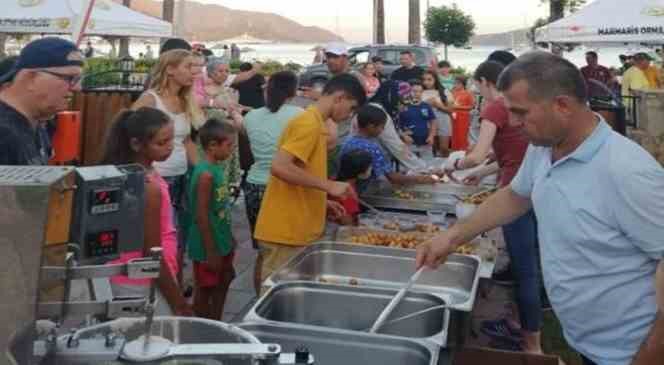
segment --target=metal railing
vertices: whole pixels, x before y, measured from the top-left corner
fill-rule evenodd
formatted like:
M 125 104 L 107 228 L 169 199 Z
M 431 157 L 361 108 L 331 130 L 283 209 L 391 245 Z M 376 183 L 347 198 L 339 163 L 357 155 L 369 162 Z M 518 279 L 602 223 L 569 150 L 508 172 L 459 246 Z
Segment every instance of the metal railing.
M 626 108 L 626 122 L 627 126 L 634 128 L 638 128 L 638 115 L 637 111 L 638 105 L 640 98 L 639 96 L 626 95 L 622 96 L 623 104 Z

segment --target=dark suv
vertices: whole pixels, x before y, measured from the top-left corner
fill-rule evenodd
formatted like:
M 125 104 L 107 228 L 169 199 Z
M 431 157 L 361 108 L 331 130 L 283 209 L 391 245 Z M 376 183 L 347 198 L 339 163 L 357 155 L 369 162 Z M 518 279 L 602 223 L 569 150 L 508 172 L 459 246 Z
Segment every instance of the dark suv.
M 415 57 L 416 64 L 424 68 L 428 68 L 432 61 L 436 61 L 436 52 L 434 48 L 414 45 L 367 45 L 367 46 L 351 48 L 348 53 L 348 57 L 353 69 L 357 69 L 359 65 L 370 61 L 375 56 L 380 56 L 383 60 L 385 76 L 389 77 L 393 71 L 400 67 L 399 58 L 402 51 L 411 51 Z M 305 68 L 300 75 L 300 85 L 304 86 L 321 87 L 329 80 L 330 74 L 326 64 L 315 64 Z

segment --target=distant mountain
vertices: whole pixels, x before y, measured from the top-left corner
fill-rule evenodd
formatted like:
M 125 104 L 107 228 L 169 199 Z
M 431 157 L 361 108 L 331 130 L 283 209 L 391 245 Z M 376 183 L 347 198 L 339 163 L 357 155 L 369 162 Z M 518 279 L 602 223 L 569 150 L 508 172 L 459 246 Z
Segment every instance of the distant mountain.
M 493 46 L 507 48 L 513 48 L 514 46 L 525 45 L 529 44 L 528 33 L 531 29 L 521 29 L 502 33 L 485 34 L 474 36 L 469 43 L 475 46 Z
M 341 37 L 327 30 L 313 26 L 305 26 L 279 15 L 270 13 L 235 10 L 220 5 L 204 4 L 192 1 L 187 1 L 185 10 L 186 16 L 185 30 L 187 34 L 187 38 L 199 41 L 219 41 L 232 38 L 246 34 L 256 38 L 281 42 L 320 43 L 334 41 L 344 41 Z M 131 8 L 145 14 L 160 18 L 162 13 L 162 3 L 152 0 L 132 0 Z M 114 0 L 120 4 L 122 0 Z

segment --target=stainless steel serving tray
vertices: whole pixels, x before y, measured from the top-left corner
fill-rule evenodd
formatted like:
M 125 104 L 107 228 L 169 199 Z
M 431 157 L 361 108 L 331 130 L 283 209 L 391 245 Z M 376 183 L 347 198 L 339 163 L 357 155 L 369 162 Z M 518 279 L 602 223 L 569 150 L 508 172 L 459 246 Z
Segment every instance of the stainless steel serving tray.
M 343 331 L 311 327 L 307 328 L 294 326 L 247 322 L 238 324 L 239 327 L 253 334 L 262 342 L 279 344 L 282 348 L 282 352 L 294 352 L 299 346 L 305 346 L 313 356 L 316 365 L 429 365 L 447 365 L 438 363 L 440 348 L 434 345 L 407 339 L 381 335 L 373 335 L 364 333 Z
M 279 283 L 299 281 L 322 282 L 330 284 L 377 288 L 400 289 L 409 279 L 415 270 L 415 250 L 410 250 L 382 247 L 328 242 L 320 242 L 307 247 L 282 267 L 265 280 L 264 286 L 273 286 Z M 448 260 L 435 271 L 426 270 L 411 289 L 416 292 L 433 294 L 445 300 L 451 309 L 468 312 L 472 311 L 478 287 L 481 259 L 475 256 L 453 254 L 449 256 Z
M 362 219 L 362 215 L 360 215 L 359 227 L 365 227 L 373 229 L 377 229 L 396 232 L 420 232 L 418 229 L 404 229 L 394 225 L 394 223 L 404 224 L 407 226 L 411 226 L 419 224 L 424 225 L 431 225 L 431 218 L 424 214 L 397 212 L 390 212 L 384 211 L 378 216 L 369 212 L 365 215 L 373 217 L 373 219 Z M 453 220 L 451 217 L 444 217 L 445 221 L 441 223 L 438 222 L 435 224 L 439 230 L 446 229 L 452 224 Z M 339 226 L 342 227 L 353 227 L 351 226 Z
M 276 322 L 308 327 L 312 326 L 351 331 L 367 332 L 383 310 L 396 294 L 398 290 L 363 287 L 334 285 L 310 282 L 293 282 L 274 285 L 249 311 L 243 321 L 256 322 Z M 410 318 L 390 323 L 390 319 L 396 319 L 428 309 L 445 305 L 445 301 L 434 295 L 422 293 L 408 293 L 394 311 L 383 328 L 377 333 L 432 342 L 440 346 L 446 346 L 449 323 L 449 310 L 443 308 L 435 309 Z
M 449 213 L 454 213 L 454 209 L 458 199 L 456 196 L 463 196 L 475 193 L 482 189 L 476 186 L 470 186 L 448 183 L 432 184 L 423 184 L 404 187 L 395 187 L 387 182 L 380 181 L 369 186 L 362 194 L 362 198 L 368 203 L 376 207 L 390 209 L 417 211 L 443 210 Z M 406 199 L 400 198 L 394 193 L 397 191 L 408 192 L 415 195 L 414 199 Z

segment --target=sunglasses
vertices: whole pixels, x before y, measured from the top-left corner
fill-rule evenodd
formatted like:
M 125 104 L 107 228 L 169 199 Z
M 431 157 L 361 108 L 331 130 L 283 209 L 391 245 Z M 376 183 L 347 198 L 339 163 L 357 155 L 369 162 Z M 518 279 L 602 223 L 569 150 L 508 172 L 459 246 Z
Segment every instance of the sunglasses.
M 82 80 L 83 76 L 82 74 L 75 75 L 65 74 L 60 73 L 47 70 L 39 69 L 33 71 L 48 74 L 68 83 L 69 86 L 74 86 L 76 85 Z

